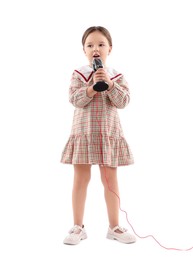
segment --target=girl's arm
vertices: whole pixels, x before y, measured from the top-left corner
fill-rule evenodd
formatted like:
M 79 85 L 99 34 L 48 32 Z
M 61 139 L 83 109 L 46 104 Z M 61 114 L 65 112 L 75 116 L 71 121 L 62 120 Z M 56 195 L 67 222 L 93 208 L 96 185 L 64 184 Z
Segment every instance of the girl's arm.
M 128 105 L 128 104 L 130 100 L 130 95 L 128 85 L 126 81 L 123 76 L 118 79 L 119 80 L 112 82 L 114 83 L 112 87 L 107 92 L 107 94 L 111 102 L 115 107 L 119 108 L 123 108 Z
M 75 107 L 82 108 L 89 104 L 93 98 L 93 97 L 96 93 L 93 89 L 92 87 L 89 87 L 84 84 L 80 79 L 75 72 L 74 72 L 72 76 L 71 83 L 69 91 L 69 100 Z

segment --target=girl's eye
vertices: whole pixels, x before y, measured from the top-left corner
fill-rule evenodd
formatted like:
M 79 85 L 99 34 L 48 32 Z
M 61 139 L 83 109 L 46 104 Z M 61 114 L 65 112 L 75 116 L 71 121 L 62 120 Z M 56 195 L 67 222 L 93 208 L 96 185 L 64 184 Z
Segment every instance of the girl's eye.
M 88 45 L 86 46 L 90 48 L 93 46 L 90 44 Z
M 101 44 L 99 45 L 100 47 L 105 46 L 104 44 Z

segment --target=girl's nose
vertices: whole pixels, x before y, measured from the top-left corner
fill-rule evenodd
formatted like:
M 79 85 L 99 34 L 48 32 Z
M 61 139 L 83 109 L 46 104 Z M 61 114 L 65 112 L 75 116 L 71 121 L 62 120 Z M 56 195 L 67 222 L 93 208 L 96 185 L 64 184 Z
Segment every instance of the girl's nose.
M 94 46 L 94 51 L 98 51 L 99 50 L 98 46 Z

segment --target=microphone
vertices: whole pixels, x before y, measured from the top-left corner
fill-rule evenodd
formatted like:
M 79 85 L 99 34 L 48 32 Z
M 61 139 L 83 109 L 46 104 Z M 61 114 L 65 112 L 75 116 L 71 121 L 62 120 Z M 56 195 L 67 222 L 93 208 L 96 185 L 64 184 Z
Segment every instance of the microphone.
M 105 81 L 99 81 L 95 83 L 93 87 L 94 90 L 98 92 L 101 92 L 107 90 L 109 86 Z M 99 58 L 94 58 L 93 61 L 92 66 L 93 64 L 93 70 L 96 71 L 100 68 L 103 68 L 104 67 L 102 63 L 102 60 Z

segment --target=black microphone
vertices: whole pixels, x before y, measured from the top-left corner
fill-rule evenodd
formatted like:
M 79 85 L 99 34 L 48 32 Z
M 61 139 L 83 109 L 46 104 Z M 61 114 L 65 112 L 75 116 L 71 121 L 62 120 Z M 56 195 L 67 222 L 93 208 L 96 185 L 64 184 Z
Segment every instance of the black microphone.
M 98 92 L 101 92 L 107 90 L 109 86 L 105 81 L 99 81 L 95 83 L 93 87 L 94 90 Z M 100 68 L 103 68 L 104 67 L 102 63 L 102 60 L 99 58 L 94 58 L 93 61 L 92 66 L 93 64 L 93 70 L 96 71 Z

